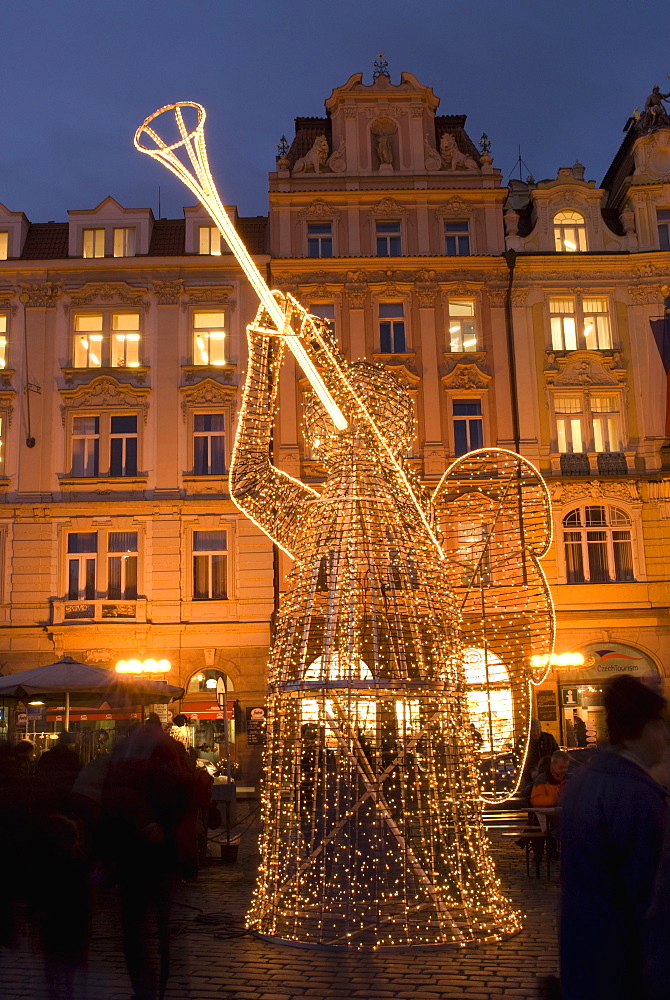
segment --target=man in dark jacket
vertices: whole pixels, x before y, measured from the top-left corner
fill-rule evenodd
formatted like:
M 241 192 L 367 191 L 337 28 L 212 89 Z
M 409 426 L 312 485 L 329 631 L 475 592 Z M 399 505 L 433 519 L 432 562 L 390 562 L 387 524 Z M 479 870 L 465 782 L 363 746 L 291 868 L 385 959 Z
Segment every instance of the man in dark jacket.
M 644 997 L 643 970 L 645 916 L 649 908 L 669 812 L 664 791 L 647 770 L 660 761 L 668 741 L 665 698 L 633 677 L 622 675 L 609 682 L 604 697 L 611 747 L 597 751 L 589 763 L 575 770 L 562 795 L 561 836 L 561 871 L 562 893 L 560 925 L 561 988 L 563 1000 L 640 1000 Z

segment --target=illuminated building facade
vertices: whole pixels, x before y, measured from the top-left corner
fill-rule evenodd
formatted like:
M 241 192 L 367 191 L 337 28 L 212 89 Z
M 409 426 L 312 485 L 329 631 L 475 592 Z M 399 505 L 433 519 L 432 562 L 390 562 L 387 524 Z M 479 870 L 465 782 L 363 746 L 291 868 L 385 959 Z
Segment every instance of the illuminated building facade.
M 666 676 L 670 600 L 667 569 L 670 513 L 665 373 L 654 335 L 663 338 L 670 269 L 670 122 L 663 115 L 631 122 L 601 187 L 586 179 L 582 165 L 560 169 L 555 180 L 504 183 L 484 139 L 477 145 L 467 136 L 464 114 L 438 114 L 438 98 L 408 73 L 396 85 L 379 69 L 371 85 L 355 75 L 327 99 L 324 118 L 296 118 L 296 136 L 281 151 L 269 182 L 269 217 L 239 221 L 240 233 L 269 280 L 332 325 L 345 357 L 378 361 L 400 379 L 411 395 L 415 420 L 409 463 L 426 486 L 434 487 L 453 458 L 484 445 L 518 450 L 545 475 L 554 506 L 554 542 L 543 564 L 557 605 L 557 652 L 583 652 L 588 660 L 586 671 L 553 670 L 536 695 L 536 712 L 561 743 L 569 742 L 575 710 L 594 736 L 602 724 L 597 692 L 603 678 L 620 669 Z M 113 667 L 118 659 L 169 659 L 169 681 L 192 686 L 193 714 L 215 714 L 207 686 L 223 671 L 244 714 L 256 720 L 263 704 L 272 614 L 291 562 L 229 500 L 226 479 L 246 357 L 245 330 L 258 302 L 203 209 L 187 208 L 182 220 L 155 220 L 149 210 L 125 209 L 109 198 L 94 209 L 71 211 L 68 223 L 31 224 L 21 213 L 0 208 L 0 363 L 1 493 L 0 660 L 9 672 L 68 655 Z M 284 363 L 273 446 L 275 466 L 319 490 L 326 471 L 303 437 L 304 381 L 290 356 Z M 240 726 L 236 752 L 250 781 L 258 776 L 259 752 Z M 469 522 L 458 547 L 464 577 L 477 550 L 477 527 Z M 478 653 L 471 652 L 472 708 L 476 713 Z M 510 697 L 502 687 L 497 698 L 503 730 Z

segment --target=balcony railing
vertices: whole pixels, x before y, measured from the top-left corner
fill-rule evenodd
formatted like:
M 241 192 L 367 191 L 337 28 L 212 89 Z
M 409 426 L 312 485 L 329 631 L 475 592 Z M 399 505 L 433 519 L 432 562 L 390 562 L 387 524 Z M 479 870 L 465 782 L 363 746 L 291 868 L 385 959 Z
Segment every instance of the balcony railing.
M 56 600 L 52 602 L 52 624 L 71 622 L 79 623 L 108 621 L 146 621 L 146 600 L 95 599 L 78 601 Z

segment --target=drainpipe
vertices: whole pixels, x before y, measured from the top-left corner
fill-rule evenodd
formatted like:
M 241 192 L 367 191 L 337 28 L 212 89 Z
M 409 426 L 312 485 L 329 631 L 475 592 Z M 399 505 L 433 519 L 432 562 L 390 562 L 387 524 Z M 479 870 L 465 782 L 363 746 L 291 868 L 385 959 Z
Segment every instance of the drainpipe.
M 517 385 L 515 347 L 513 326 L 512 303 L 512 294 L 517 253 L 514 249 L 506 250 L 502 255 L 507 265 L 509 274 L 508 283 L 505 296 L 505 318 L 511 405 L 512 413 L 512 421 L 514 444 L 514 449 L 518 454 L 520 450 L 520 428 Z

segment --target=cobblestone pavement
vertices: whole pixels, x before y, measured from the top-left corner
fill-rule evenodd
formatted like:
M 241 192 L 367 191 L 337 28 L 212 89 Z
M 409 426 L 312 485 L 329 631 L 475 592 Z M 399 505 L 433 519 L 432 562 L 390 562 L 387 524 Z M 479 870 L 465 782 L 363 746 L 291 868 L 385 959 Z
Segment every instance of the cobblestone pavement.
M 202 870 L 197 881 L 180 885 L 173 915 L 173 947 L 170 978 L 166 1000 L 309 1000 L 359 998 L 366 1000 L 430 1000 L 457 998 L 480 1000 L 537 998 L 543 996 L 542 979 L 557 972 L 556 919 L 558 888 L 556 882 L 526 877 L 523 853 L 514 843 L 492 834 L 493 853 L 504 890 L 526 914 L 524 929 L 513 938 L 502 943 L 464 949 L 440 948 L 345 954 L 328 950 L 295 947 L 261 940 L 244 933 L 243 920 L 253 886 L 257 860 L 255 839 L 248 834 L 242 842 L 238 865 L 211 864 Z M 106 890 L 97 900 L 87 982 L 78 982 L 75 991 L 61 1000 L 130 1000 L 132 994 L 122 956 L 114 890 Z M 28 932 L 14 951 L 0 951 L 0 996 L 5 1000 L 54 1000 L 46 990 L 41 959 Z M 55 880 L 49 891 L 68 891 Z

